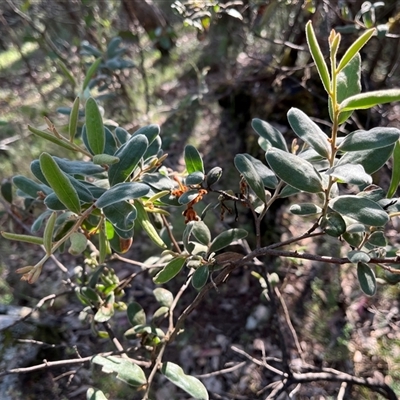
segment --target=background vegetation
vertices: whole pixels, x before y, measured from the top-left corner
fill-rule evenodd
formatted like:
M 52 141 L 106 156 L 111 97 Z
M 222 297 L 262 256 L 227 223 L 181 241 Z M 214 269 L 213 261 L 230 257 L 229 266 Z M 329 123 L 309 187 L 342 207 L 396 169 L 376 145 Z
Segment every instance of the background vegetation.
M 362 82 L 364 91 L 400 86 L 398 62 L 400 8 L 396 2 L 344 2 L 337 5 L 322 1 L 149 2 L 77 0 L 73 1 L 6 0 L 0 7 L 0 157 L 2 188 L 0 230 L 27 233 L 39 212 L 14 195 L 14 205 L 6 202 L 12 175 L 31 176 L 30 162 L 44 151 L 68 158 L 72 154 L 33 135 L 27 125 L 46 129 L 45 117 L 67 131 L 69 111 L 91 65 L 100 56 L 103 61 L 90 85 L 91 93 L 105 109 L 105 118 L 132 132 L 147 124 L 160 124 L 166 166 L 181 173 L 186 168 L 182 155 L 186 144 L 197 146 L 208 170 L 217 165 L 224 170 L 224 187 L 238 193 L 238 174 L 233 165 L 234 155 L 245 152 L 264 159 L 251 126 L 252 118 L 267 120 L 283 132 L 288 143 L 294 138 L 285 115 L 292 106 L 302 110 L 323 126 L 329 119 L 327 101 L 306 44 L 305 25 L 311 19 L 325 55 L 331 28 L 341 32 L 343 52 L 366 27 L 378 26 L 378 33 L 362 51 Z M 200 377 L 214 399 L 278 398 L 274 390 L 275 370 L 266 370 L 256 360 L 287 358 L 293 367 L 307 365 L 310 373 L 329 368 L 362 378 L 371 377 L 400 395 L 400 354 L 399 289 L 395 275 L 379 271 L 377 295 L 368 298 L 359 287 L 354 268 L 338 267 L 319 261 L 264 259 L 276 281 L 272 299 L 264 297 L 265 284 L 260 270 L 244 267 L 230 276 L 229 283 L 209 292 L 190 317 L 186 327 L 166 356 L 183 367 L 186 373 Z M 97 329 L 90 329 L 77 297 L 67 285 L 91 259 L 90 253 L 76 258 L 64 252 L 48 263 L 34 286 L 20 281 L 15 269 L 37 262 L 42 256 L 36 246 L 0 239 L 0 293 L 3 313 L 0 317 L 2 371 L 29 367 L 47 361 L 90 356 L 98 351 L 114 350 Z M 98 387 L 111 399 L 135 398 L 134 390 L 94 366 L 80 363 L 18 374 L 1 373 L 0 398 L 26 398 L 83 399 L 89 387 Z M 125 301 L 139 301 L 154 311 L 157 307 L 152 291 L 155 286 L 150 276 L 140 273 L 142 264 L 154 254 L 154 247 L 139 231 L 129 252 L 110 261 L 120 281 L 128 278 L 130 285 L 125 288 Z M 380 398 L 378 393 L 352 383 L 315 380 L 293 386 L 279 398 Z M 268 244 L 301 234 L 305 229 L 304 220 L 289 213 L 287 199 L 277 202 L 261 224 L 262 242 Z M 354 113 L 346 131 L 383 126 L 399 127 L 397 104 Z M 252 216 L 241 207 L 238 215 L 226 213 L 223 222 L 217 212 L 210 226 L 213 236 L 227 226 L 253 230 Z M 188 395 L 160 378 L 154 382 L 152 398 L 188 399 Z M 301 243 L 317 253 L 341 256 L 337 241 L 323 242 L 316 239 Z M 389 187 L 391 163 L 373 178 L 376 185 Z M 114 336 L 123 337 L 126 315 L 121 312 L 111 326 Z M 255 245 L 257 239 L 252 234 L 232 249 L 243 254 Z M 394 247 L 398 244 L 398 227 L 395 220 L 387 232 Z M 180 209 L 174 216 L 174 229 L 181 233 L 185 226 Z M 184 282 L 184 277 L 170 282 L 167 288 L 175 293 Z M 190 296 L 179 304 L 179 313 L 194 299 Z

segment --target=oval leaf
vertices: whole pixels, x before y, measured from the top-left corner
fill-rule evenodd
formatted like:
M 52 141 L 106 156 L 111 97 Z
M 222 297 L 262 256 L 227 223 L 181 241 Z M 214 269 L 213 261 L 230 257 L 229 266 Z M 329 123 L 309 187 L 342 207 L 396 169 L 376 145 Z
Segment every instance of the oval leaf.
M 330 200 L 329 205 L 333 210 L 343 215 L 353 219 L 366 225 L 375 226 L 384 226 L 389 221 L 389 217 L 385 210 L 376 203 L 366 198 L 350 195 L 344 195 Z
M 191 145 L 186 145 L 184 151 L 184 158 L 186 167 L 188 174 L 191 174 L 195 172 L 202 172 L 204 175 L 204 170 L 203 161 L 200 154 L 195 147 Z
M 233 242 L 237 240 L 245 238 L 248 234 L 246 230 L 238 228 L 234 228 L 223 232 L 218 235 L 212 242 L 209 249 L 209 253 L 216 252 L 228 246 Z
M 108 190 L 96 200 L 95 206 L 99 208 L 103 208 L 110 205 L 121 201 L 134 199 L 139 198 L 144 196 L 148 193 L 150 189 L 148 185 L 143 183 L 135 182 L 128 182 L 124 183 L 120 183 L 114 186 Z
M 400 130 L 393 128 L 378 127 L 372 129 L 368 131 L 359 130 L 351 133 L 345 137 L 338 147 L 340 151 L 348 152 L 355 151 L 361 151 L 385 147 L 395 144 L 398 140 L 400 136 Z
M 198 240 L 198 242 L 206 246 L 208 246 L 211 240 L 211 234 L 209 229 L 206 224 L 202 221 L 195 221 L 192 228 L 191 232 L 196 239 Z
M 201 265 L 201 266 L 197 268 L 193 275 L 192 282 L 193 287 L 197 290 L 200 290 L 207 282 L 209 275 L 209 266 L 207 265 Z
M 366 173 L 362 165 L 358 164 L 342 164 L 344 165 L 339 165 L 332 168 L 328 169 L 325 173 L 335 178 L 340 183 L 346 183 L 358 185 L 368 185 L 372 184 L 372 177 Z
M 242 175 L 250 187 L 261 201 L 265 204 L 266 198 L 265 193 L 264 184 L 260 176 L 251 161 L 247 158 L 245 154 L 237 154 L 234 159 L 234 162 L 237 169 Z
M 362 262 L 360 262 L 357 266 L 357 275 L 360 286 L 362 290 L 365 294 L 369 296 L 373 296 L 376 292 L 377 288 L 377 284 L 375 274 L 373 270 L 366 264 Z
M 244 154 L 244 155 L 253 165 L 256 171 L 261 178 L 265 187 L 267 187 L 273 189 L 278 185 L 278 180 L 274 172 L 265 165 L 259 160 L 255 158 L 248 154 Z
M 328 136 L 320 129 L 318 125 L 309 118 L 305 113 L 300 110 L 296 108 L 292 108 L 288 111 L 287 116 L 289 123 L 293 130 L 295 134 L 305 142 L 309 144 L 317 153 L 326 158 L 328 158 L 331 152 L 331 148 L 328 140 Z
M 267 122 L 256 118 L 252 120 L 252 126 L 253 128 L 261 138 L 265 139 L 270 145 L 270 146 L 278 148 L 284 151 L 288 151 L 286 142 L 281 132 L 277 129 Z
M 54 191 L 61 203 L 63 203 L 68 209 L 77 214 L 79 214 L 81 210 L 79 197 L 76 190 L 72 184 L 69 179 L 60 168 L 53 158 L 47 153 L 42 153 L 39 158 L 40 166 L 42 172 L 50 186 Z
M 204 385 L 196 378 L 185 374 L 180 366 L 171 362 L 163 362 L 161 369 L 161 373 L 166 376 L 167 379 L 186 392 L 192 397 L 197 400 L 208 400 L 209 398 L 207 391 Z
M 158 303 L 162 306 L 164 306 L 170 308 L 173 302 L 174 297 L 172 293 L 168 290 L 164 288 L 157 288 L 153 290 L 153 293 Z
M 108 173 L 110 185 L 113 186 L 118 183 L 124 182 L 135 169 L 145 153 L 147 149 L 148 145 L 148 141 L 146 136 L 140 134 L 132 136 L 132 137 L 113 155 L 121 160 L 119 162 L 110 166 Z
M 290 206 L 290 212 L 296 215 L 304 215 L 317 214 L 322 212 L 322 208 L 312 203 L 302 203 L 300 204 L 294 204 Z
M 159 272 L 157 274 L 153 279 L 154 283 L 158 284 L 162 284 L 167 282 L 174 278 L 181 270 L 185 264 L 186 258 L 180 257 L 178 257 L 173 259 Z
M 147 380 L 145 375 L 142 369 L 137 365 L 133 363 L 128 359 L 115 356 L 105 356 L 97 355 L 92 358 L 92 363 L 97 364 L 103 366 L 102 371 L 106 373 L 117 373 L 117 378 L 121 380 L 134 387 L 140 387 L 146 384 Z
M 347 257 L 351 263 L 355 263 L 355 264 L 360 262 L 367 263 L 370 261 L 370 256 L 366 253 L 362 251 L 355 250 L 351 250 L 347 255 Z
M 140 304 L 136 302 L 133 302 L 128 305 L 127 310 L 127 314 L 129 321 L 131 324 L 133 326 L 146 324 L 146 316 L 145 312 Z
M 325 233 L 333 237 L 338 237 L 345 233 L 346 229 L 346 224 L 342 216 L 339 214 L 335 212 L 328 212 L 327 214 L 322 220 L 320 224 Z
M 291 186 L 295 188 L 306 192 L 315 193 L 323 191 L 322 179 L 319 173 L 314 168 L 311 163 L 294 154 L 288 153 L 278 149 L 272 148 L 267 151 L 266 156 L 267 161 L 272 169 L 278 177 Z

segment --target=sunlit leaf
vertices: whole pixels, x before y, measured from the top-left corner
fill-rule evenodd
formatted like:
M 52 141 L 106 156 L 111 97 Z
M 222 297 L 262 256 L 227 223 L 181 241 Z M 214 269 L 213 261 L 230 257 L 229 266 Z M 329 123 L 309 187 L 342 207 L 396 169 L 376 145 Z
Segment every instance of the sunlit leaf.
M 330 77 L 327 65 L 319 45 L 314 31 L 312 25 L 311 21 L 308 21 L 306 25 L 306 37 L 307 41 L 311 54 L 316 66 L 318 72 L 324 87 L 327 93 L 330 93 Z
M 68 250 L 69 253 L 75 256 L 80 254 L 84 252 L 86 250 L 87 246 L 87 242 L 88 242 L 86 237 L 83 233 L 79 232 L 75 232 L 71 234 L 70 239 L 71 244 Z
M 320 129 L 318 125 L 314 122 L 302 111 L 296 108 L 292 108 L 288 111 L 287 116 L 289 123 L 293 130 L 296 135 L 305 142 L 309 144 L 317 153 L 326 158 L 328 158 L 330 154 L 331 150 L 327 135 Z
M 55 135 L 49 132 L 43 131 L 35 128 L 29 125 L 28 124 L 28 128 L 33 134 L 58 145 L 69 150 L 76 151 L 76 147 L 72 144 L 55 136 Z
M 376 203 L 366 198 L 350 195 L 344 195 L 330 200 L 329 205 L 333 210 L 343 215 L 356 220 L 361 223 L 372 226 L 384 226 L 389 221 L 389 217 L 385 210 Z
M 193 225 L 193 228 L 191 232 L 194 237 L 202 244 L 206 246 L 208 246 L 211 240 L 211 234 L 209 229 L 207 225 L 202 221 L 195 221 Z
M 277 129 L 267 122 L 257 118 L 252 120 L 252 127 L 257 133 L 262 138 L 268 141 L 271 146 L 278 148 L 284 151 L 288 151 L 286 142 L 281 132 Z
M 346 51 L 339 63 L 337 67 L 337 72 L 341 71 L 357 54 L 362 48 L 370 39 L 376 31 L 375 28 L 371 28 L 373 29 L 366 30 L 358 39 L 354 41 Z
M 121 380 L 134 387 L 140 387 L 146 384 L 147 380 L 145 375 L 143 371 L 140 367 L 129 360 L 129 359 L 116 356 L 105 356 L 97 355 L 92 358 L 92 363 L 97 364 L 102 366 L 102 371 L 106 373 L 117 373 L 117 378 Z
M 97 103 L 94 98 L 90 97 L 86 102 L 85 108 L 86 130 L 87 138 L 90 149 L 94 154 L 102 154 L 104 150 L 105 146 L 105 135 L 103 122 L 101 114 Z
M 388 190 L 387 196 L 388 198 L 392 198 L 396 192 L 399 186 L 400 182 L 400 141 L 397 141 L 395 145 L 393 153 L 392 172 L 390 186 Z
M 111 291 L 111 292 L 106 298 L 104 302 L 98 309 L 94 316 L 94 320 L 97 322 L 105 322 L 110 320 L 110 319 L 114 314 L 115 310 L 114 308 L 115 296 L 113 291 Z
M 43 245 L 43 238 L 35 236 L 22 234 L 18 234 L 6 232 L 0 232 L 1 234 L 5 239 L 17 241 L 39 245 Z
M 230 245 L 232 242 L 245 238 L 248 234 L 246 230 L 238 228 L 234 228 L 228 230 L 221 233 L 216 237 L 215 237 L 210 246 L 209 251 L 210 254 L 214 252 L 216 252 Z
M 315 193 L 323 191 L 323 184 L 321 176 L 315 169 L 310 162 L 307 161 L 298 156 L 275 148 L 272 148 L 267 151 L 266 156 L 267 161 L 271 168 L 276 174 L 278 177 L 291 186 L 295 188 L 306 192 Z
M 184 151 L 184 158 L 186 167 L 188 174 L 191 174 L 195 172 L 202 172 L 204 175 L 204 170 L 203 161 L 200 154 L 196 148 L 194 146 L 190 145 L 186 145 Z
M 355 250 L 351 250 L 347 255 L 347 257 L 351 263 L 355 263 L 355 264 L 359 262 L 368 263 L 370 260 L 370 256 L 366 253 L 363 251 Z
M 174 298 L 172 293 L 168 290 L 164 288 L 156 288 L 152 291 L 158 303 L 162 306 L 164 306 L 170 308 L 172 304 Z
M 191 202 L 196 199 L 199 195 L 199 191 L 197 189 L 193 189 L 185 192 L 180 196 L 178 200 L 179 204 L 185 205 Z
M 358 185 L 368 185 L 372 183 L 372 177 L 366 173 L 362 165 L 358 164 L 341 164 L 329 169 L 325 173 L 328 175 L 333 177 L 340 183 L 346 183 Z
M 383 231 L 375 231 L 370 235 L 368 239 L 368 243 L 374 246 L 380 247 L 384 247 L 387 245 L 387 241 Z
M 106 218 L 119 230 L 125 231 L 129 231 L 133 229 L 135 220 L 137 216 L 137 212 L 135 206 L 126 201 L 119 201 L 103 208 L 103 212 Z
M 86 400 L 107 400 L 107 398 L 104 393 L 100 390 L 99 389 L 89 388 L 86 393 Z
M 162 284 L 167 282 L 174 278 L 181 270 L 186 262 L 186 258 L 182 257 L 176 257 L 167 263 L 167 265 L 159 272 L 156 275 L 153 279 L 154 283 L 158 284 Z
M 77 214 L 81 213 L 80 212 L 80 201 L 76 190 L 68 178 L 55 161 L 48 153 L 42 153 L 39 160 L 41 169 L 46 179 L 50 186 L 54 191 L 60 201 L 70 210 Z
M 322 211 L 321 207 L 318 206 L 312 203 L 301 203 L 299 204 L 294 204 L 290 206 L 290 212 L 296 215 L 309 215 L 321 213 Z
M 237 169 L 242 175 L 249 186 L 254 192 L 259 199 L 264 203 L 266 202 L 264 183 L 253 164 L 246 156 L 245 154 L 237 154 L 234 159 L 234 162 Z
M 376 292 L 377 288 L 377 284 L 375 274 L 373 270 L 366 264 L 362 262 L 359 262 L 357 266 L 357 275 L 360 286 L 362 290 L 365 294 L 369 296 L 373 296 Z
M 196 378 L 185 374 L 180 366 L 171 362 L 163 362 L 161 369 L 161 373 L 170 381 L 190 395 L 193 398 L 197 400 L 208 400 L 209 398 L 207 391 L 204 385 Z
M 379 148 L 386 147 L 394 144 L 398 141 L 400 134 L 400 130 L 395 128 L 385 127 L 377 127 L 367 131 L 359 130 L 351 133 L 347 135 L 339 145 L 338 148 L 341 151 L 347 152 L 354 151 L 362 151 Z
M 205 177 L 204 173 L 199 171 L 197 171 L 189 175 L 185 178 L 185 184 L 189 186 L 192 185 L 198 185 L 202 183 Z
M 388 103 L 398 101 L 400 100 L 400 89 L 385 89 L 387 90 L 374 91 L 358 94 L 350 97 L 340 103 L 339 108 L 341 112 L 346 111 L 362 109 L 368 109 L 376 105 Z

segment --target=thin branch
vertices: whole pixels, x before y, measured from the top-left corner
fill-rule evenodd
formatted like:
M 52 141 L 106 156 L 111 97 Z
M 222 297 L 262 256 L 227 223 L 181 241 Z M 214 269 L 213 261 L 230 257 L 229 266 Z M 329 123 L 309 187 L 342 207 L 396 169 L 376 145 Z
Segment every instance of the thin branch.
M 237 370 L 246 365 L 248 363 L 245 361 L 243 361 L 231 367 L 230 367 L 216 371 L 209 373 L 196 375 L 192 375 L 195 376 L 197 378 L 209 378 L 209 377 L 221 375 L 229 373 Z

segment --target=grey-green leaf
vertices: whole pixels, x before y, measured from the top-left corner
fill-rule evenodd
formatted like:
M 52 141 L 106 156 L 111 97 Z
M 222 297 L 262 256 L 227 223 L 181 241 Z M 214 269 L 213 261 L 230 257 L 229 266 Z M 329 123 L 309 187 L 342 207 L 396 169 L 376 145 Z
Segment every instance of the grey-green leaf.
M 128 305 L 127 309 L 127 313 L 128 319 L 132 326 L 141 325 L 147 324 L 146 323 L 146 315 L 144 310 L 140 304 L 136 302 L 132 302 Z
M 63 203 L 68 209 L 77 214 L 79 214 L 81 210 L 79 197 L 76 190 L 68 178 L 55 161 L 50 154 L 46 153 L 42 153 L 39 159 L 40 165 L 41 170 L 46 179 L 50 186 L 54 191 L 61 203 Z
M 104 215 L 113 225 L 116 228 L 120 231 L 124 231 L 127 232 L 132 230 L 134 226 L 134 222 L 137 216 L 137 210 L 133 205 L 126 201 L 119 201 L 103 208 Z
M 200 265 L 196 270 L 193 275 L 192 282 L 193 287 L 198 290 L 200 290 L 207 282 L 209 275 L 209 266 L 207 265 Z
M 315 149 L 317 153 L 326 158 L 328 158 L 330 154 L 331 150 L 327 135 L 320 129 L 318 125 L 314 122 L 302 111 L 296 108 L 292 108 L 288 111 L 287 116 L 288 120 L 295 134 L 301 139 Z
M 341 112 L 346 111 L 361 109 L 368 109 L 376 105 L 388 103 L 398 101 L 400 100 L 400 89 L 387 89 L 385 90 L 374 91 L 358 94 L 350 97 L 343 101 L 339 106 Z
M 90 150 L 95 154 L 101 154 L 104 152 L 105 144 L 105 134 L 103 122 L 102 118 L 97 102 L 91 96 L 86 102 L 85 108 L 86 128 L 87 139 L 89 144 Z
M 272 169 L 278 177 L 291 186 L 295 188 L 306 192 L 315 193 L 323 191 L 323 184 L 321 176 L 315 169 L 310 162 L 307 161 L 298 156 L 275 148 L 270 148 L 266 154 L 266 159 Z
M 348 195 L 344 195 L 330 200 L 329 205 L 332 209 L 342 215 L 346 216 L 366 225 L 375 226 L 384 226 L 389 221 L 389 217 L 383 208 L 373 201 L 363 197 Z
M 158 303 L 162 306 L 164 306 L 170 308 L 173 302 L 174 297 L 172 293 L 168 290 L 160 287 L 161 288 L 156 288 L 152 291 Z
M 245 238 L 248 234 L 246 230 L 238 228 L 234 228 L 228 230 L 221 233 L 216 237 L 214 239 L 211 244 L 209 249 L 209 253 L 216 252 L 228 246 L 233 242 L 237 240 Z
M 397 141 L 393 152 L 392 174 L 391 179 L 390 186 L 388 190 L 387 197 L 391 199 L 396 192 L 399 186 L 400 182 L 400 141 Z
M 95 204 L 96 207 L 101 208 L 105 207 L 118 202 L 125 200 L 129 200 L 139 198 L 144 196 L 148 193 L 150 189 L 148 185 L 143 183 L 137 182 L 127 182 L 123 183 L 119 183 L 108 190 L 102 195 L 98 199 Z
M 253 165 L 258 174 L 261 178 L 265 187 L 267 187 L 273 189 L 278 185 L 278 180 L 274 172 L 259 160 L 246 153 L 244 155 Z
M 361 151 L 385 147 L 395 144 L 398 140 L 400 136 L 400 130 L 395 128 L 385 127 L 377 127 L 367 131 L 359 130 L 351 133 L 345 137 L 338 147 L 340 151 L 348 152 L 353 151 Z
M 370 150 L 360 151 L 354 151 L 345 153 L 339 160 L 339 162 L 335 165 L 356 164 L 361 164 L 367 174 L 372 174 L 380 169 L 386 162 L 390 157 L 393 151 L 394 145 L 389 146 Z
M 145 375 L 142 369 L 137 365 L 133 363 L 128 359 L 115 356 L 105 356 L 97 355 L 92 358 L 92 363 L 97 364 L 103 366 L 102 371 L 106 373 L 117 373 L 117 378 L 121 380 L 134 387 L 140 387 L 146 384 L 147 380 Z
M 373 270 L 366 264 L 362 262 L 359 262 L 357 266 L 357 275 L 359 282 L 361 288 L 364 293 L 369 296 L 373 296 L 376 292 L 377 288 L 377 284 L 375 274 Z
M 186 258 L 182 257 L 177 257 L 168 262 L 168 263 L 161 271 L 157 273 L 155 277 L 153 279 L 154 283 L 158 284 L 162 284 L 167 282 L 172 279 L 180 272 L 184 265 L 186 261 Z
M 321 220 L 320 224 L 325 233 L 333 237 L 338 237 L 345 233 L 346 229 L 346 224 L 343 218 L 339 213 L 335 212 L 328 212 L 326 216 Z
M 118 183 L 123 182 L 127 179 L 137 166 L 145 153 L 147 149 L 148 145 L 148 141 L 145 135 L 137 134 L 139 135 L 133 135 L 114 155 L 120 159 L 119 162 L 110 166 L 108 173 L 110 185 L 113 186 Z
M 208 400 L 209 398 L 207 391 L 204 385 L 196 378 L 185 374 L 180 366 L 171 362 L 163 362 L 161 369 L 161 373 L 166 376 L 167 379 L 183 390 L 196 400 Z
M 202 221 L 195 221 L 193 225 L 193 227 L 191 231 L 192 235 L 198 240 L 198 242 L 206 246 L 210 245 L 211 238 L 211 234 L 209 229 L 207 225 Z
M 258 173 L 252 162 L 247 158 L 245 154 L 237 154 L 234 159 L 234 162 L 237 169 L 242 175 L 247 183 L 254 192 L 259 199 L 264 203 L 266 201 L 264 184 L 262 179 Z
M 184 158 L 186 167 L 188 174 L 191 174 L 195 172 L 202 172 L 204 175 L 204 170 L 203 161 L 200 154 L 196 148 L 194 146 L 190 145 L 186 145 L 184 151 Z
M 321 207 L 318 206 L 312 203 L 301 203 L 299 204 L 294 204 L 290 206 L 290 212 L 296 215 L 309 215 L 321 213 L 322 211 Z
M 358 185 L 368 185 L 372 183 L 372 177 L 366 173 L 362 165 L 358 164 L 341 164 L 327 170 L 325 173 L 335 178 L 340 183 L 346 183 Z
M 252 120 L 252 127 L 257 133 L 261 137 L 268 141 L 272 147 L 275 147 L 285 151 L 288 151 L 286 142 L 281 132 L 277 129 L 267 122 L 257 118 Z
M 348 258 L 350 262 L 355 264 L 359 262 L 368 263 L 370 260 L 370 256 L 366 253 L 363 251 L 356 250 L 352 250 L 347 254 L 347 258 Z

